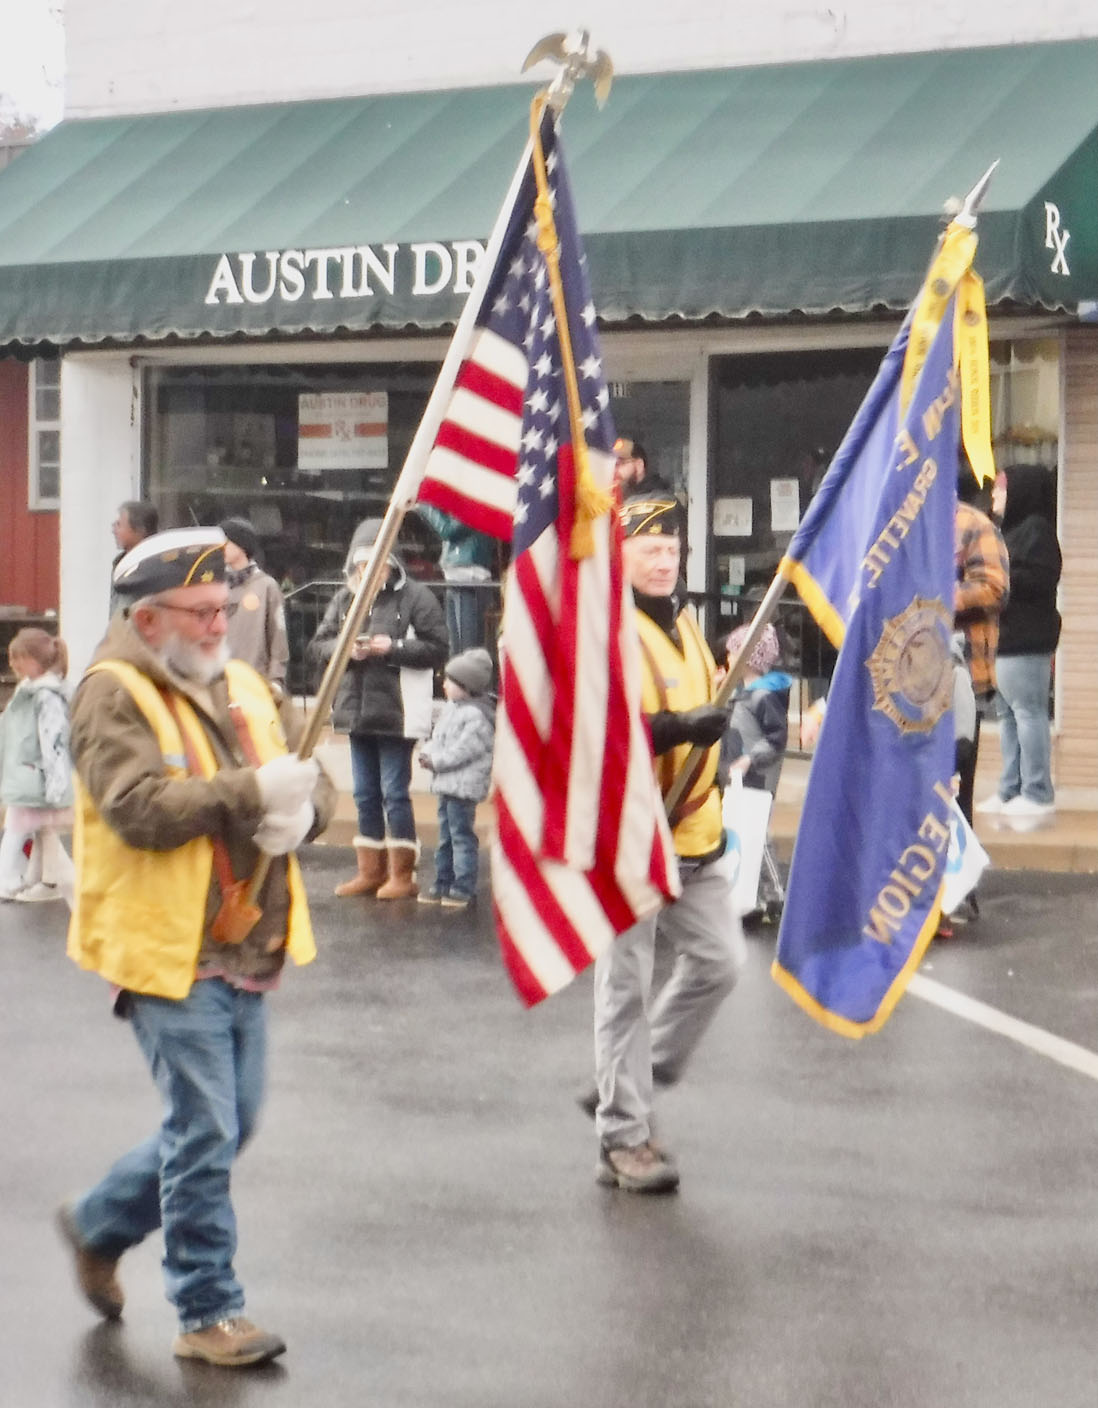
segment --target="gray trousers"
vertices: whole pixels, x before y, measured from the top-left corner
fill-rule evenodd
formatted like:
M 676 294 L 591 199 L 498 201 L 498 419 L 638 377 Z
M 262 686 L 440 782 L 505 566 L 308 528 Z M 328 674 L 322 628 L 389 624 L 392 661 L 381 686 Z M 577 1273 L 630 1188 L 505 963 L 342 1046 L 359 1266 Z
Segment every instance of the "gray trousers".
M 683 893 L 677 901 L 621 934 L 598 958 L 594 972 L 595 1067 L 599 1093 L 596 1127 L 600 1140 L 609 1147 L 633 1147 L 649 1140 L 654 1078 L 660 1085 L 676 1082 L 724 998 L 731 991 L 747 956 L 723 861 L 702 865 L 680 862 Z M 652 1003 L 651 995 L 656 935 L 670 944 L 675 956 L 672 974 Z

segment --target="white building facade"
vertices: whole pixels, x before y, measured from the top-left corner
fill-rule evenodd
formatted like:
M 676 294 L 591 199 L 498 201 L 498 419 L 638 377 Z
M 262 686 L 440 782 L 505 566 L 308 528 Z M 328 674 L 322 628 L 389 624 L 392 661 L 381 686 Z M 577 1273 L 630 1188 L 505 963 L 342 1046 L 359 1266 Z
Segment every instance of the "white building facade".
M 1098 11 L 1068 0 L 1015 12 L 988 0 L 923 8 L 884 2 L 771 9 L 705 0 L 680 19 L 661 5 L 596 0 L 579 17 L 622 75 L 603 114 L 566 114 L 566 135 L 591 265 L 618 430 L 644 441 L 658 468 L 690 501 L 688 586 L 711 597 L 711 633 L 737 616 L 770 575 L 806 498 L 868 384 L 931 250 L 942 200 L 965 190 L 995 155 L 1004 163 L 987 215 L 994 413 L 997 455 L 1046 464 L 1058 477 L 1065 569 L 1057 692 L 1057 790 L 1098 800 L 1098 631 L 1098 326 L 1085 321 L 1098 240 L 1098 97 L 1067 104 L 1072 67 L 1097 52 Z M 319 0 L 306 10 L 281 0 L 196 0 L 186 7 L 128 0 L 68 0 L 66 117 L 51 158 L 67 184 L 35 192 L 29 156 L 22 180 L 28 210 L 43 215 L 77 187 L 71 230 L 61 218 L 56 261 L 34 270 L 35 308 L 3 340 L 62 349 L 62 623 L 79 668 L 105 626 L 112 509 L 125 498 L 154 497 L 167 523 L 246 512 L 262 530 L 272 568 L 295 583 L 333 574 L 354 521 L 383 502 L 436 373 L 494 213 L 489 202 L 461 204 L 476 182 L 503 190 L 519 154 L 528 93 L 513 87 L 522 60 L 545 26 L 544 10 L 492 0 L 460 7 L 418 1 L 377 14 L 342 0 Z M 330 396 L 371 410 L 355 464 L 319 466 L 306 457 L 305 410 Z M 826 671 L 818 643 L 791 624 L 805 677 Z M 637 125 L 658 110 L 667 145 L 636 140 Z M 368 173 L 353 170 L 356 137 L 370 131 Z M 951 123 L 951 82 L 970 94 L 964 118 Z M 458 121 L 461 166 L 442 137 Z M 1073 174 L 1062 195 L 1049 184 L 1063 166 Z

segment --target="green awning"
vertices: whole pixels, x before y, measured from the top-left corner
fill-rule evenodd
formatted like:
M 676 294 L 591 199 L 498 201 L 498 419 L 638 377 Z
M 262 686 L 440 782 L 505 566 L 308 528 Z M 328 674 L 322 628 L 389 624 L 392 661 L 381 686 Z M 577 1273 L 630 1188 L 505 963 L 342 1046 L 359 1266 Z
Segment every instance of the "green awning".
M 598 309 L 607 321 L 766 317 L 902 308 L 912 298 L 927 264 L 945 197 L 965 192 L 996 156 L 1002 161 L 980 216 L 978 264 L 992 304 L 1073 312 L 1098 294 L 1098 40 L 619 78 L 602 113 L 585 87 L 565 113 L 565 141 Z M 64 122 L 0 174 L 0 345 L 219 335 L 442 327 L 457 318 L 474 244 L 487 236 L 526 138 L 529 85 Z

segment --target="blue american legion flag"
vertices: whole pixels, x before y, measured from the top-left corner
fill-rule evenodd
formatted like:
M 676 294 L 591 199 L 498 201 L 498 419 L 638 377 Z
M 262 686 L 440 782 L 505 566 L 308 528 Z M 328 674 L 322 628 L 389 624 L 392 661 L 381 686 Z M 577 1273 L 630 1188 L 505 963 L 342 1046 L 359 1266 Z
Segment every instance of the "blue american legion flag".
M 894 1007 L 935 931 L 949 839 L 955 747 L 952 711 L 953 534 L 958 460 L 960 385 L 954 363 L 953 302 L 948 303 L 906 411 L 900 409 L 900 387 L 911 319 L 905 321 L 780 566 L 839 650 L 796 842 L 773 976 L 800 1005 L 833 1030 L 856 1038 L 881 1027 Z
M 592 521 L 593 553 L 576 558 L 571 547 L 583 447 L 573 444 L 561 335 L 551 297 L 549 265 L 538 243 L 535 173 L 528 162 L 509 215 L 498 256 L 485 273 L 475 323 L 428 459 L 418 496 L 483 531 L 512 541 L 500 636 L 501 686 L 493 776 L 497 826 L 491 849 L 493 905 L 504 960 L 521 998 L 530 1005 L 563 986 L 621 932 L 678 893 L 677 869 L 640 710 L 640 656 L 630 592 L 623 576 L 619 526 L 614 512 L 604 512 Z M 576 410 L 590 475 L 598 489 L 610 490 L 615 436 L 581 245 L 555 122 L 547 114 L 540 127 L 577 392 Z

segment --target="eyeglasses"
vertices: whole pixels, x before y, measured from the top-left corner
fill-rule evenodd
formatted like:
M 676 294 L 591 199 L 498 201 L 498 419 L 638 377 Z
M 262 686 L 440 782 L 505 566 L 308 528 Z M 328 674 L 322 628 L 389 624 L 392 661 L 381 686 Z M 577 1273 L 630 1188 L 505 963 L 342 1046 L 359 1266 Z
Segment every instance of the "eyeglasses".
M 204 628 L 209 628 L 218 617 L 224 614 L 227 620 L 230 614 L 228 603 L 218 606 L 206 605 L 208 606 L 191 607 L 158 601 L 152 601 L 151 605 L 164 609 L 180 612 L 189 615 Z

